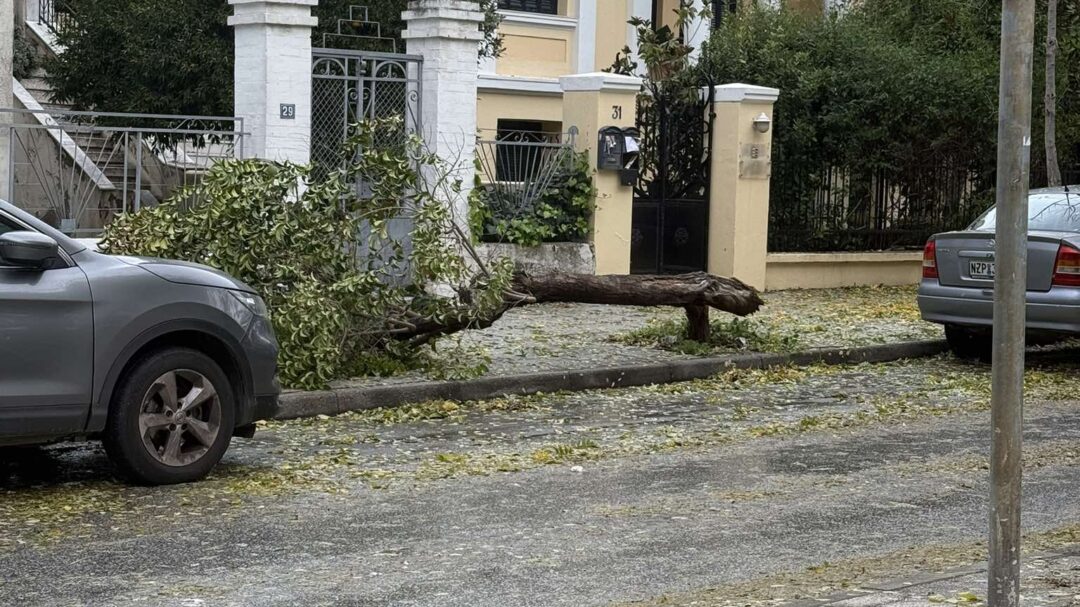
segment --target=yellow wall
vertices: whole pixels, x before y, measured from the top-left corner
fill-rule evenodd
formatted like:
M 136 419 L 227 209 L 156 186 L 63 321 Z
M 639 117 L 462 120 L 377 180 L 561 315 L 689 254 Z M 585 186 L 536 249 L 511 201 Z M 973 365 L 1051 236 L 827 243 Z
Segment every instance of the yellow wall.
M 508 75 L 556 78 L 573 72 L 571 57 L 573 45 L 573 30 L 530 25 L 504 23 L 499 27 L 504 39 L 505 51 L 496 61 L 496 69 L 499 74 Z
M 595 70 L 599 71 L 610 67 L 615 60 L 616 55 L 628 44 L 628 21 L 630 17 L 631 9 L 630 0 L 598 0 L 595 60 Z M 584 68 L 578 71 L 585 72 L 590 70 Z
M 922 252 L 918 251 L 903 252 L 842 253 L 772 253 L 767 256 L 766 290 L 833 288 L 838 287 L 880 285 L 913 285 L 919 282 L 921 275 Z
M 497 128 L 499 119 L 535 120 L 549 122 L 562 122 L 563 116 L 563 106 L 561 96 L 548 95 L 531 95 L 482 91 L 478 95 L 478 128 L 482 130 L 493 130 Z
M 676 11 L 680 4 L 680 0 L 655 0 L 659 5 L 659 10 L 657 16 L 657 22 L 660 27 L 667 26 L 673 30 L 675 30 L 677 18 Z
M 496 72 L 502 75 L 545 77 L 556 77 L 577 72 L 586 72 L 605 69 L 611 66 L 617 53 L 628 44 L 628 28 L 627 21 L 630 17 L 631 0 L 600 0 L 595 36 L 595 64 L 575 70 L 575 42 L 573 29 L 504 21 L 499 30 L 504 37 L 505 52 L 496 60 Z M 578 13 L 578 4 L 576 0 L 564 0 L 560 5 L 560 16 L 576 17 Z
M 618 172 L 613 171 L 595 171 L 594 182 L 598 192 L 593 219 L 592 236 L 596 258 L 596 274 L 628 274 L 630 270 L 630 247 L 632 226 L 633 188 L 619 184 Z M 595 170 L 599 129 L 606 126 L 632 127 L 635 123 L 635 91 L 578 91 L 566 92 L 564 100 L 565 128 L 575 126 L 580 130 L 576 148 L 580 151 L 586 151 L 591 167 Z M 622 118 L 618 120 L 611 118 L 613 106 L 622 106 Z

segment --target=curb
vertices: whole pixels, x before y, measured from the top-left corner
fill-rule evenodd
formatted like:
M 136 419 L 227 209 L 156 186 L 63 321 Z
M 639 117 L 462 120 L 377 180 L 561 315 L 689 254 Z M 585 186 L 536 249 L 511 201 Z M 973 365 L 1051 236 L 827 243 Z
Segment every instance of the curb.
M 708 378 L 728 369 L 758 369 L 779 366 L 804 366 L 820 363 L 833 365 L 888 362 L 902 359 L 934 356 L 947 350 L 946 342 L 939 340 L 930 340 L 850 348 L 819 349 L 789 354 L 742 354 L 699 359 L 678 360 L 657 364 L 631 365 L 576 371 L 559 371 L 484 377 L 462 381 L 423 381 L 400 384 L 341 388 L 309 392 L 285 392 L 280 399 L 280 407 L 276 419 L 282 420 L 327 415 L 434 400 L 480 400 L 510 395 L 528 395 L 542 392 L 575 391 L 648 385 L 679 382 Z
M 786 607 L 805 607 L 886 606 L 894 604 L 908 604 L 900 593 L 916 587 L 947 581 L 971 575 L 982 574 L 988 572 L 988 563 L 983 561 L 976 563 L 949 569 L 936 573 L 915 574 L 881 582 L 862 584 L 853 589 L 839 592 L 817 599 L 799 599 L 786 603 Z M 1024 560 L 1052 560 L 1080 555 L 1080 546 L 1067 546 L 1062 548 L 1036 552 L 1022 555 Z

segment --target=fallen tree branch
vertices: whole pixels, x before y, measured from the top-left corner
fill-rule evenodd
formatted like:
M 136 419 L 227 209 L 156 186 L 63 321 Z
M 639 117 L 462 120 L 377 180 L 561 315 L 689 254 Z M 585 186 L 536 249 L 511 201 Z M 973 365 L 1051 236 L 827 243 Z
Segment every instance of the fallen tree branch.
M 640 306 L 706 306 L 743 317 L 756 312 L 763 303 L 756 290 L 737 279 L 717 276 L 702 272 L 677 275 L 595 275 L 555 273 L 535 276 L 519 274 L 513 279 L 516 290 L 531 294 L 538 303 L 553 302 L 564 302 Z
M 478 319 L 467 314 L 440 318 L 408 318 L 410 327 L 403 326 L 392 331 L 393 338 L 419 347 L 438 337 L 469 329 L 482 329 L 490 326 L 511 308 L 536 303 L 579 303 L 636 306 L 672 306 L 685 308 L 688 319 L 688 339 L 707 341 L 709 334 L 708 309 L 712 308 L 739 316 L 746 316 L 757 311 L 764 302 L 756 290 L 737 279 L 697 272 L 679 275 L 596 275 L 556 273 L 537 275 L 517 274 L 504 299 L 506 304 L 487 317 Z

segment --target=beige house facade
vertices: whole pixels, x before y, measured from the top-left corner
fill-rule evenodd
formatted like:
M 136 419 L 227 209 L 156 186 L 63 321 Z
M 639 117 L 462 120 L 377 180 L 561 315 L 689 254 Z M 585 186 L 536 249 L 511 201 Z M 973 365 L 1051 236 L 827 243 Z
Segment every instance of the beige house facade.
M 653 20 L 655 9 L 663 14 L 667 4 L 676 5 L 678 0 L 544 0 L 504 0 L 500 3 L 503 20 L 500 28 L 505 50 L 499 58 L 485 60 L 481 66 L 478 85 L 478 127 L 483 131 L 494 131 L 498 129 L 562 132 L 563 118 L 562 90 L 558 80 L 562 76 L 600 71 L 609 67 L 623 48 L 636 49 L 636 34 L 626 21 L 635 16 Z
M 555 132 L 563 130 L 562 102 L 559 81 L 560 76 L 596 72 L 609 68 L 620 51 L 628 47 L 633 54 L 637 48 L 637 33 L 627 22 L 633 17 L 648 19 L 659 25 L 674 27 L 679 0 L 499 0 L 503 19 L 500 29 L 505 49 L 502 56 L 481 62 L 478 86 L 478 127 L 483 131 L 494 131 L 498 129 Z M 748 0 L 694 0 L 698 9 L 708 7 L 716 20 L 737 9 Z M 713 24 L 711 19 L 703 19 L 689 25 L 684 34 L 692 46 L 698 47 L 709 37 Z M 786 0 L 785 5 L 791 9 L 820 13 L 838 0 Z M 781 0 L 760 0 L 776 6 Z
M 565 132 L 572 126 L 584 126 L 583 133 L 591 131 L 587 117 L 595 110 L 564 91 L 566 82 L 609 68 L 625 47 L 634 55 L 638 47 L 635 29 L 626 23 L 633 17 L 648 19 L 661 26 L 674 26 L 680 0 L 500 0 L 504 54 L 481 63 L 477 90 L 477 124 L 482 137 L 502 131 L 538 131 L 552 134 Z M 921 255 L 915 252 L 865 253 L 777 254 L 767 252 L 769 183 L 744 174 L 742 155 L 748 149 L 767 149 L 772 136 L 753 131 L 753 120 L 763 112 L 771 118 L 770 89 L 743 85 L 718 86 L 713 151 L 708 271 L 737 276 L 763 289 L 818 288 L 873 284 L 914 284 L 919 278 Z M 629 194 L 615 183 L 602 186 L 592 241 L 599 273 L 626 273 L 626 231 L 630 225 L 629 198 L 616 202 L 616 197 Z M 698 9 L 709 7 L 714 17 L 690 24 L 682 34 L 691 46 L 699 47 L 712 33 L 714 23 L 752 0 L 694 0 Z M 844 0 L 756 0 L 777 7 L 817 14 L 841 8 Z M 611 102 L 601 102 L 601 109 L 611 107 Z

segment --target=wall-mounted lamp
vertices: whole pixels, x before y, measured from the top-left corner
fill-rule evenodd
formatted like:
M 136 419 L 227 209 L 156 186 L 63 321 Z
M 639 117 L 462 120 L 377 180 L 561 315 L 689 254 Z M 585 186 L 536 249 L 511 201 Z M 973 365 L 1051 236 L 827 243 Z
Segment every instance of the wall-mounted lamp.
M 753 120 L 753 126 L 755 131 L 762 134 L 766 133 L 770 130 L 771 124 L 771 118 L 765 113 L 763 112 Z

